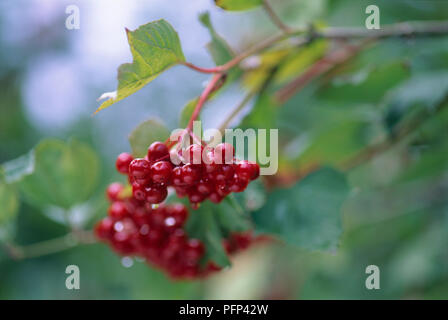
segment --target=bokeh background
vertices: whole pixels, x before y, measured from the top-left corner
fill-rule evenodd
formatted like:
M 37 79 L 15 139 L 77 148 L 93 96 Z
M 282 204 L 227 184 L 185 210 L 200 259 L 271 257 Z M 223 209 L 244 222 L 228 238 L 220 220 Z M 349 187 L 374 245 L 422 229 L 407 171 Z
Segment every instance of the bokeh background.
M 123 260 L 102 244 L 84 245 L 56 254 L 14 262 L 4 252 L 0 252 L 0 299 L 231 299 L 248 298 L 311 299 L 448 298 L 448 208 L 447 143 L 437 150 L 439 157 L 422 168 L 426 172 L 437 169 L 434 179 L 414 180 L 400 188 L 391 182 L 405 161 L 399 150 L 393 150 L 350 175 L 355 191 L 344 206 L 343 217 L 344 230 L 339 249 L 333 252 L 310 252 L 278 243 L 257 246 L 236 257 L 232 268 L 206 280 L 176 282 L 139 261 Z M 99 195 L 108 183 L 121 179 L 114 170 L 114 161 L 117 154 L 130 149 L 127 137 L 136 125 L 151 117 L 160 118 L 171 128 L 177 127 L 179 113 L 185 103 L 199 94 L 208 77 L 179 66 L 166 71 L 143 90 L 92 117 L 99 104 L 95 101 L 102 92 L 115 90 L 117 66 L 132 59 L 123 28 L 134 29 L 147 22 L 163 18 L 170 22 L 179 33 L 185 55 L 189 61 L 201 66 L 212 66 L 213 62 L 205 48 L 211 36 L 197 20 L 199 13 L 209 10 L 216 29 L 238 51 L 277 31 L 264 12 L 258 9 L 242 13 L 230 13 L 217 8 L 211 0 L 69 0 L 2 0 L 0 4 L 0 163 L 17 157 L 27 152 L 43 138 L 50 137 L 65 139 L 74 137 L 92 146 L 101 159 L 101 180 L 98 187 Z M 364 26 L 365 13 L 350 0 L 271 0 L 272 4 L 287 24 L 299 27 L 314 21 L 333 26 Z M 66 227 L 22 200 L 14 231 L 15 242 L 24 245 L 65 235 Z M 447 20 L 448 10 L 442 1 L 379 1 L 382 24 L 408 20 Z M 203 119 L 207 127 L 213 127 L 230 108 L 239 102 L 243 93 L 241 86 L 233 84 L 224 94 L 205 109 Z M 436 69 L 448 68 L 448 42 L 442 39 L 425 44 L 425 56 L 420 62 L 423 68 L 429 65 Z M 378 86 L 382 96 L 388 92 L 383 86 L 394 74 L 393 68 L 375 82 L 356 88 L 356 79 L 350 80 L 354 88 L 345 88 L 339 96 L 333 92 L 334 103 L 341 103 L 341 95 L 363 95 Z M 81 290 L 70 291 L 65 288 L 65 267 L 70 264 L 79 265 L 81 272 Z M 379 266 L 381 271 L 381 290 L 365 290 L 365 267 L 372 264 Z M 66 5 L 79 5 L 82 22 L 78 31 L 65 29 Z M 89 225 L 106 213 L 100 204 L 96 216 L 84 217 Z M 433 46 L 439 54 L 436 58 L 431 55 Z M 357 79 L 361 83 L 364 75 L 360 72 Z M 426 145 L 415 146 L 424 149 Z

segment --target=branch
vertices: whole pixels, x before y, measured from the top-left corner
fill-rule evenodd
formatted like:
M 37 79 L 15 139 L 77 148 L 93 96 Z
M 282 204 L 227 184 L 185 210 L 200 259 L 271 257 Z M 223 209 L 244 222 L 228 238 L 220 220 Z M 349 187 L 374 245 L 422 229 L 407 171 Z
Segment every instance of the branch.
M 217 73 L 219 74 L 215 74 L 209 82 L 200 96 L 197 104 L 189 120 L 187 127 L 186 126 L 187 131 L 191 131 L 192 127 L 193 127 L 193 123 L 197 118 L 203 106 L 208 99 L 211 93 L 212 93 L 219 87 L 219 83 L 222 79 L 224 75 L 221 73 Z
M 275 12 L 269 3 L 269 1 L 267 0 L 263 0 L 263 5 L 264 9 L 267 13 L 274 24 L 285 33 L 287 34 L 293 31 L 290 29 L 287 25 L 286 26 Z
M 378 155 L 383 153 L 395 146 L 409 136 L 412 132 L 420 127 L 428 118 L 426 110 L 424 110 L 410 120 L 403 124 L 387 139 L 381 142 L 368 147 L 367 147 L 359 153 L 353 157 L 345 161 L 340 164 L 340 168 L 345 171 L 351 170 L 358 166 L 368 162 L 374 158 Z M 448 99 L 444 99 L 437 109 L 436 114 L 448 106 Z
M 340 64 L 350 59 L 371 42 L 371 38 L 358 45 L 345 45 L 329 53 L 324 57 L 316 62 L 303 73 L 282 88 L 277 91 L 275 98 L 281 105 L 299 92 L 304 87 L 314 79 L 328 71 L 336 65 Z
M 416 36 L 439 35 L 448 33 L 448 21 L 415 21 L 413 22 L 409 21 L 385 26 L 377 30 L 370 30 L 365 28 L 353 27 L 340 27 L 328 28 L 320 32 L 316 32 L 316 36 L 322 38 L 334 39 L 363 38 L 381 38 L 411 36 Z
M 243 99 L 234 109 L 228 117 L 224 119 L 219 128 L 219 130 L 223 135 L 224 130 L 228 127 L 232 120 L 241 112 L 250 100 L 255 96 L 256 92 L 252 91 L 247 94 Z
M 416 36 L 414 37 L 448 34 L 448 21 L 416 21 L 412 22 L 406 22 L 383 26 L 380 30 L 370 30 L 363 27 L 331 27 L 318 31 L 308 28 L 302 28 L 291 30 L 286 33 L 277 34 L 258 43 L 234 57 L 233 59 L 223 65 L 210 68 L 201 68 L 187 62 L 182 64 L 197 71 L 207 73 L 223 73 L 237 65 L 243 60 L 252 55 L 262 51 L 281 41 L 290 37 L 296 37 L 300 35 L 297 46 L 303 45 L 307 43 L 312 39 L 320 38 L 331 39 L 346 39 L 369 38 L 379 39 L 391 37 Z
M 91 244 L 96 242 L 95 238 L 92 231 L 84 231 L 78 230 L 67 234 L 61 237 L 48 240 L 25 246 L 20 246 L 9 243 L 5 244 L 4 247 L 11 258 L 15 260 L 19 260 L 38 257 L 63 251 L 75 247 L 80 244 Z

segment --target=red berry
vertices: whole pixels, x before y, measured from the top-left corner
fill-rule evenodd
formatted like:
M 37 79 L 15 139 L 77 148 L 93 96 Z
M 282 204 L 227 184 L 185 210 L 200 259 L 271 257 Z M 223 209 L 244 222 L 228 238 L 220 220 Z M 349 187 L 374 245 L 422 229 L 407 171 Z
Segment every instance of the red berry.
M 175 204 L 166 208 L 166 213 L 167 215 L 175 218 L 179 225 L 180 226 L 182 226 L 185 222 L 188 216 L 188 211 L 184 205 L 180 204 Z
M 177 186 L 175 188 L 176 195 L 180 198 L 181 198 L 185 197 L 188 194 L 187 189 L 188 188 Z
M 187 164 L 183 166 L 182 165 L 181 174 L 183 183 L 187 185 L 192 185 L 196 183 L 200 178 L 200 169 L 196 166 L 192 164 Z
M 122 219 L 127 216 L 128 212 L 128 211 L 125 204 L 123 202 L 117 201 L 111 204 L 108 211 L 110 217 L 114 218 L 115 219 Z
M 184 184 L 183 180 L 182 171 L 182 167 L 175 167 L 172 172 L 172 179 L 173 185 L 177 186 L 181 186 Z
M 215 148 L 214 155 L 215 162 L 218 164 L 231 164 L 233 161 L 234 153 L 235 153 L 234 149 L 232 145 L 228 143 L 220 143 L 222 144 L 218 144 Z
M 112 236 L 114 231 L 113 229 L 114 223 L 113 219 L 106 217 L 97 223 L 94 230 L 96 235 L 99 239 L 105 240 L 109 240 L 111 236 Z
M 150 168 L 151 168 L 150 164 L 147 160 L 143 159 L 135 159 L 130 163 L 129 168 L 129 174 L 132 176 L 133 180 L 139 184 L 144 185 L 148 184 L 150 181 L 150 175 L 151 171 Z
M 152 204 L 158 204 L 162 202 L 166 199 L 167 195 L 167 188 L 162 186 L 163 187 L 158 187 L 154 186 L 152 187 L 146 188 L 146 201 Z
M 165 213 L 161 210 L 160 206 L 159 208 L 155 210 L 151 213 L 149 215 L 149 222 L 151 227 L 156 229 L 160 229 L 163 228 L 164 218 L 165 220 Z
M 251 162 L 244 160 L 239 162 L 236 166 L 236 172 L 238 176 L 244 179 L 249 180 L 253 180 L 259 177 L 259 165 L 256 163 Z
M 245 179 L 241 178 L 240 178 L 237 176 L 235 176 L 232 180 L 229 186 L 230 191 L 235 193 L 244 191 L 248 185 L 249 181 Z
M 137 200 L 140 201 L 144 201 L 146 198 L 146 191 L 144 186 L 137 183 L 133 183 L 132 186 L 133 197 Z
M 173 169 L 173 167 L 171 163 L 167 161 L 158 161 L 151 166 L 151 177 L 154 182 L 162 184 L 166 184 L 170 182 Z
M 216 172 L 215 173 L 215 178 L 214 176 L 215 181 L 219 182 L 220 181 L 228 181 L 232 179 L 234 175 L 234 170 L 233 165 L 222 165 L 220 169 Z
M 207 173 L 211 173 L 218 169 L 218 165 L 215 163 L 214 158 L 214 152 L 212 151 L 207 153 L 204 160 L 204 164 L 205 172 Z
M 160 142 L 153 142 L 148 149 L 147 156 L 148 161 L 153 162 L 163 159 L 168 158 L 169 154 L 169 151 L 167 147 L 164 143 Z
M 183 156 L 186 161 L 186 163 L 197 164 L 201 164 L 202 162 L 202 156 L 204 148 L 201 145 L 197 144 L 192 144 L 183 152 Z
M 185 247 L 184 257 L 187 260 L 191 263 L 192 262 L 196 263 L 202 256 L 204 253 L 204 246 L 203 244 L 200 240 L 196 239 L 189 239 Z
M 223 197 L 216 192 L 212 192 L 208 197 L 208 199 L 212 202 L 218 204 L 216 203 L 220 203 L 223 199 Z
M 116 167 L 118 171 L 119 172 L 123 174 L 128 174 L 129 166 L 131 162 L 133 159 L 132 155 L 128 153 L 122 153 L 117 157 L 116 162 Z
M 117 201 L 120 193 L 124 188 L 121 184 L 116 182 L 111 184 L 107 187 L 106 194 L 109 200 L 112 201 Z
M 201 180 L 196 187 L 197 191 L 202 194 L 205 195 L 209 195 L 213 190 L 213 185 L 209 182 L 202 180 Z
M 196 191 L 193 191 L 188 194 L 189 201 L 194 204 L 202 202 L 205 198 L 206 196 Z

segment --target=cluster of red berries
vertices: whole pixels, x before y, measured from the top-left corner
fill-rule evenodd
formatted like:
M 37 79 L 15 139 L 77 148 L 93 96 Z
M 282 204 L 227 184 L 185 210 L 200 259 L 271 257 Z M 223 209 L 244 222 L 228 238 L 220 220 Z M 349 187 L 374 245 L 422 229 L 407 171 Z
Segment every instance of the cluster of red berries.
M 124 188 L 120 183 L 112 183 L 107 190 L 107 195 L 111 203 L 108 212 L 108 216 L 97 223 L 95 230 L 96 236 L 101 240 L 106 242 L 119 254 L 125 256 L 135 256 L 143 258 L 149 263 L 165 271 L 173 278 L 193 278 L 202 277 L 214 271 L 221 269 L 211 262 L 201 268 L 200 260 L 204 257 L 205 250 L 204 245 L 200 240 L 188 237 L 183 227 L 188 216 L 188 209 L 183 204 L 162 205 L 154 208 L 146 202 L 139 200 L 132 196 L 126 198 L 122 196 Z M 232 234 L 223 244 L 229 254 L 248 247 L 252 240 L 251 233 Z
M 154 142 L 148 149 L 147 157 L 134 159 L 129 153 L 123 153 L 118 156 L 116 163 L 117 170 L 123 174 L 127 174 L 133 189 L 133 195 L 135 199 L 152 204 L 157 204 L 163 202 L 167 196 L 167 187 L 172 185 L 179 197 L 188 197 L 193 208 L 206 199 L 216 203 L 221 202 L 223 198 L 232 192 L 243 192 L 251 180 L 258 178 L 260 169 L 257 163 L 246 161 L 239 161 L 234 158 L 234 147 L 227 143 L 222 143 L 213 148 L 205 147 L 198 144 L 191 144 L 184 152 L 176 151 L 170 152 L 165 144 L 161 142 Z

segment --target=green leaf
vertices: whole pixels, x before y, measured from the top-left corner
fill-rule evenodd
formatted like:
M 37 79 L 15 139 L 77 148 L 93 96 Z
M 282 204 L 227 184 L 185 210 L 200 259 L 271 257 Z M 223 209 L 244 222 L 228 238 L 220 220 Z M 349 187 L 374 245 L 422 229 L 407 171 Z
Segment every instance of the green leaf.
M 129 137 L 129 141 L 131 146 L 134 157 L 143 157 L 147 154 L 147 150 L 150 144 L 156 141 L 165 141 L 169 137 L 170 133 L 168 129 L 164 125 L 158 121 L 153 119 L 149 119 L 138 125 L 136 129 L 133 130 Z
M 207 46 L 208 49 L 214 61 L 217 65 L 221 65 L 227 62 L 233 58 L 236 55 L 228 44 L 215 30 L 211 22 L 209 12 L 205 12 L 200 15 L 199 19 L 204 26 L 208 29 L 212 39 L 210 43 Z
M 74 205 L 88 200 L 94 192 L 97 184 L 99 173 L 99 160 L 97 154 L 88 146 L 75 140 L 66 143 L 62 141 L 54 139 L 49 139 L 41 141 L 34 150 L 35 164 L 33 173 L 23 178 L 19 185 L 26 197 L 33 203 L 42 206 L 47 206 L 51 205 L 68 209 Z
M 222 244 L 223 235 L 222 228 L 217 217 L 217 207 L 209 202 L 207 201 L 202 203 L 199 209 L 195 210 L 190 216 L 187 222 L 186 229 L 191 238 L 200 239 L 204 244 L 206 249 L 205 256 L 203 259 L 203 263 L 207 263 L 208 261 L 212 261 L 222 267 L 230 266 L 230 262 Z
M 385 100 L 386 108 L 386 113 L 385 117 L 388 127 L 392 127 L 402 118 L 405 113 L 413 107 L 424 108 L 432 112 L 448 95 L 448 72 L 444 71 L 438 71 L 436 72 L 429 72 L 416 75 L 401 84 L 391 92 L 389 94 Z
M 24 176 L 31 174 L 34 170 L 34 152 L 32 151 L 20 157 L 2 164 L 4 179 L 6 183 L 12 183 L 20 181 Z
M 134 93 L 156 78 L 160 73 L 174 65 L 185 61 L 178 35 L 174 29 L 169 23 L 162 19 L 141 26 L 133 32 L 126 29 L 128 40 L 133 58 L 133 62 L 120 65 L 118 72 L 118 87 L 116 91 L 103 94 L 99 99 L 110 98 L 102 103 L 96 112 L 102 110 Z
M 345 176 L 334 169 L 324 168 L 308 176 L 289 189 L 275 191 L 268 198 L 267 204 L 253 215 L 257 232 L 275 234 L 288 243 L 312 250 L 334 250 L 337 246 L 342 230 L 341 207 L 349 192 L 349 188 Z
M 223 267 L 230 265 L 227 255 L 222 244 L 223 240 L 229 238 L 230 234 L 247 231 L 253 229 L 253 225 L 250 219 L 249 212 L 255 209 L 259 209 L 264 203 L 265 197 L 265 190 L 261 183 L 252 182 L 244 192 L 228 196 L 219 204 L 215 204 L 208 201 L 203 202 L 200 207 L 192 212 L 188 220 L 186 228 L 189 235 L 193 238 L 201 239 L 204 243 L 206 248 L 206 254 L 202 262 L 206 264 L 209 260 Z
M 0 181 L 0 225 L 1 225 L 13 219 L 16 215 L 18 210 L 19 204 L 17 194 L 15 190 L 12 186 Z
M 230 11 L 241 11 L 245 10 L 252 9 L 261 5 L 263 0 L 215 0 L 215 4 L 223 9 Z

